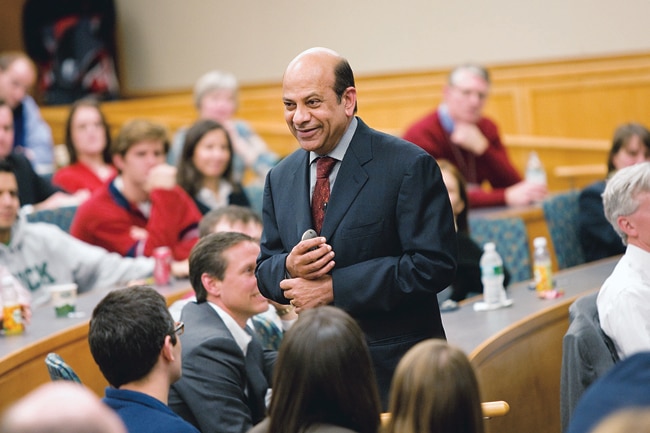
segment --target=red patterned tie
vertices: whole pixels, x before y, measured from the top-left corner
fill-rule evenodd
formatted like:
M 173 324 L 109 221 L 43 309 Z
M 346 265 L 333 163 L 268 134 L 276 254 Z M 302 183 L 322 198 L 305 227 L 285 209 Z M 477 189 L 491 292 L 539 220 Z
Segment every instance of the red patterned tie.
M 315 231 L 320 234 L 325 213 L 330 194 L 330 187 L 329 176 L 337 160 L 331 157 L 325 157 L 317 158 L 317 177 L 312 199 L 312 215 Z

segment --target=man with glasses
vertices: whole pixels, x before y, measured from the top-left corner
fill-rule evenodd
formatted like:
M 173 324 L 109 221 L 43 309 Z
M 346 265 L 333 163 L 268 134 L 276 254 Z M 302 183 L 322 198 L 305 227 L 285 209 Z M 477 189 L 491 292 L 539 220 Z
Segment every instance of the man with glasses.
M 181 343 L 178 337 L 184 330 L 183 322 L 174 322 L 163 297 L 151 287 L 134 286 L 110 292 L 94 309 L 88 335 L 90 349 L 94 359 L 110 386 L 106 388 L 103 402 L 116 411 L 130 432 L 147 433 L 198 433 L 197 429 L 170 410 L 167 405 L 169 387 L 181 377 Z
M 483 109 L 489 93 L 490 80 L 488 71 L 480 65 L 466 64 L 454 68 L 451 72 L 443 92 L 443 101 L 437 109 L 409 127 L 404 135 L 405 139 L 421 147 L 435 158 L 448 160 L 459 169 L 467 181 L 470 207 L 509 205 L 524 205 L 543 199 L 546 194 L 546 186 L 538 183 L 523 180 L 508 158 L 506 150 L 500 139 L 498 128 L 493 121 L 482 115 Z M 482 188 L 483 182 L 488 182 L 492 188 L 488 190 Z
M 182 338 L 183 346 L 183 377 L 171 387 L 169 395 L 169 407 L 203 432 L 242 433 L 247 431 L 264 418 L 266 412 L 265 401 L 271 382 L 272 371 L 278 352 L 263 349 L 259 339 L 255 337 L 249 320 L 255 315 L 267 310 L 269 301 L 260 294 L 255 275 L 256 259 L 260 252 L 258 241 L 245 234 L 234 232 L 211 233 L 201 239 L 191 252 L 189 262 L 190 281 L 196 295 L 196 302 L 190 302 L 182 308 L 181 319 L 189 326 Z

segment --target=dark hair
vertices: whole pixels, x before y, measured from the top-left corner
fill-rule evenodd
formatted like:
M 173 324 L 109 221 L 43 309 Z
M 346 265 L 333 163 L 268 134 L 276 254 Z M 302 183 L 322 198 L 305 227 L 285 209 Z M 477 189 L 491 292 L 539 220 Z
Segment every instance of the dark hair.
M 106 295 L 94 309 L 90 323 L 88 339 L 91 352 L 102 373 L 111 386 L 118 388 L 123 385 L 143 378 L 151 371 L 157 361 L 166 338 L 169 334 L 174 345 L 178 341 L 174 331 L 175 323 L 167 307 L 165 299 L 154 289 L 144 286 L 133 286 L 113 291 Z
M 353 72 L 351 67 L 349 63 L 346 59 L 342 58 L 335 67 L 334 73 L 335 79 L 333 90 L 337 96 L 337 100 L 339 104 L 342 99 L 344 93 L 347 88 L 351 87 L 355 87 L 355 81 Z M 358 107 L 355 102 L 354 113 L 356 113 Z
M 12 163 L 8 160 L 4 159 L 6 160 L 0 160 L 0 173 L 11 173 L 15 175 L 14 167 Z
M 457 232 L 469 233 L 468 214 L 469 206 L 467 190 L 467 183 L 464 177 L 458 168 L 447 160 L 441 159 L 436 161 L 437 162 L 441 171 L 447 170 L 456 180 L 458 184 L 459 194 L 461 200 L 465 205 L 463 210 L 456 217 Z
M 250 208 L 236 205 L 227 205 L 209 211 L 203 216 L 199 224 L 199 237 L 203 237 L 213 232 L 216 225 L 223 220 L 226 220 L 231 223 L 239 222 L 246 224 L 253 222 L 262 225 L 262 221 L 259 215 Z
M 475 373 L 466 355 L 460 349 L 447 344 L 445 340 L 429 339 L 421 342 L 412 347 L 399 362 L 392 381 L 389 408 L 391 417 L 386 428 L 386 433 L 417 433 L 425 431 L 432 433 L 483 433 L 484 429 L 479 388 Z
M 192 160 L 196 147 L 203 137 L 209 132 L 215 130 L 222 130 L 225 134 L 228 147 L 230 154 L 230 160 L 222 177 L 231 183 L 232 187 L 236 189 L 238 184 L 234 181 L 232 165 L 233 157 L 233 148 L 230 136 L 223 125 L 213 120 L 203 119 L 195 123 L 188 129 L 180 158 L 178 162 L 177 182 L 191 197 L 195 197 L 203 185 L 203 180 L 204 176 L 198 169 Z
M 298 320 L 284 336 L 278 355 L 273 378 L 274 388 L 269 410 L 271 432 L 297 433 L 305 431 L 313 424 L 322 423 L 340 426 L 362 433 L 374 433 L 378 431 L 381 407 L 373 367 L 363 333 L 356 322 L 343 310 L 330 306 L 323 306 L 302 312 Z
M 650 152 L 650 132 L 644 125 L 637 123 L 627 123 L 618 127 L 615 131 L 612 142 L 612 146 L 609 151 L 607 163 L 608 167 L 608 174 L 610 174 L 616 170 L 613 163 L 614 156 L 627 144 L 632 137 L 637 136 L 639 137 L 645 147 L 646 152 Z
M 110 150 L 111 140 L 110 128 L 103 112 L 101 111 L 99 102 L 95 99 L 90 97 L 78 100 L 74 102 L 70 109 L 66 123 L 65 130 L 65 145 L 68 152 L 71 164 L 77 162 L 78 158 L 76 149 L 73 142 L 72 135 L 72 124 L 75 113 L 81 107 L 86 107 L 95 108 L 99 114 L 105 133 L 105 146 L 102 152 L 102 156 L 105 163 L 112 163 Z
M 195 292 L 198 303 L 206 302 L 207 296 L 207 292 L 203 285 L 201 278 L 203 274 L 207 274 L 220 280 L 223 280 L 228 264 L 227 260 L 223 253 L 230 248 L 242 242 L 252 242 L 256 243 L 253 238 L 242 233 L 234 232 L 221 232 L 209 234 L 201 238 L 191 251 L 189 259 L 189 276 L 190 282 Z

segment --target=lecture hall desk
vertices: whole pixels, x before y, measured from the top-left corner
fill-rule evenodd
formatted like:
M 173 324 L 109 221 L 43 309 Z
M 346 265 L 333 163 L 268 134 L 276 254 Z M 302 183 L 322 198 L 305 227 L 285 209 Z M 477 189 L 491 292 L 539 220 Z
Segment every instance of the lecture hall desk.
M 23 334 L 15 336 L 0 336 L 0 413 L 15 401 L 40 385 L 50 380 L 44 360 L 48 352 L 57 352 L 70 365 L 80 377 L 83 383 L 102 396 L 107 383 L 95 363 L 90 352 L 87 340 L 89 320 L 94 307 L 111 289 L 97 289 L 78 295 L 76 311 L 85 313 L 85 317 L 75 318 L 56 318 L 53 306 L 48 303 L 33 308 L 31 322 Z M 168 305 L 191 291 L 189 280 L 180 280 L 169 286 L 155 288 L 167 299 Z
M 555 274 L 557 287 L 565 291 L 562 297 L 554 299 L 540 299 L 534 291 L 529 289 L 529 281 L 511 285 L 508 289 L 508 297 L 514 301 L 511 307 L 490 311 L 474 311 L 473 306 L 481 297 L 472 298 L 462 302 L 459 310 L 443 313 L 442 317 L 448 341 L 464 350 L 468 355 L 477 373 L 483 401 L 504 400 L 510 404 L 510 411 L 506 416 L 492 419 L 486 423 L 487 433 L 547 433 L 560 433 L 560 377 L 562 350 L 562 339 L 568 328 L 568 309 L 571 303 L 581 295 L 597 290 L 612 271 L 620 257 L 614 257 L 564 270 Z
M 557 285 L 565 290 L 564 297 L 548 300 L 538 299 L 525 282 L 512 285 L 507 292 L 514 302 L 511 307 L 487 312 L 475 312 L 472 306 L 480 297 L 463 301 L 459 310 L 442 314 L 448 341 L 462 348 L 469 356 L 477 372 L 481 388 L 483 401 L 504 400 L 510 404 L 510 411 L 506 416 L 492 419 L 486 423 L 487 432 L 512 433 L 560 432 L 559 390 L 562 338 L 568 327 L 568 306 L 580 295 L 597 289 L 612 270 L 619 258 L 613 258 L 564 270 L 556 274 Z M 87 343 L 88 321 L 92 309 L 107 291 L 98 290 L 79 295 L 78 310 L 86 312 L 86 317 L 77 319 L 56 319 L 51 305 L 41 306 L 35 309 L 31 325 L 23 336 L 0 337 L 0 411 L 20 397 L 49 379 L 44 362 L 45 355 L 52 351 L 58 352 L 75 370 L 86 384 L 101 396 L 106 383 L 92 359 Z M 160 289 L 170 303 L 187 293 L 189 285 L 186 281 L 172 288 Z

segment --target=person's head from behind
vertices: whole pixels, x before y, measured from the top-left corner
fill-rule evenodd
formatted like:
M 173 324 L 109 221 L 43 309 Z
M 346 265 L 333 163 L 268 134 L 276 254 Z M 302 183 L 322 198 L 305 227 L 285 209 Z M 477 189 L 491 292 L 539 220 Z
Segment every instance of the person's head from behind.
M 208 119 L 204 119 L 196 122 L 187 132 L 181 156 L 178 165 L 177 181 L 191 196 L 195 196 L 198 191 L 206 184 L 223 179 L 233 183 L 232 157 L 233 151 L 231 140 L 228 133 L 222 124 Z
M 443 99 L 446 105 L 450 116 L 455 122 L 472 123 L 477 123 L 481 117 L 483 109 L 489 93 L 490 83 L 490 79 L 488 71 L 482 66 L 475 64 L 464 64 L 453 69 L 448 76 L 448 82 L 444 89 L 443 95 Z
M 194 101 L 199 113 L 200 119 L 209 119 L 220 122 L 225 122 L 231 119 L 234 115 L 237 109 L 238 85 L 236 78 L 233 74 L 226 72 L 215 70 L 202 75 L 195 84 L 194 89 Z
M 111 142 L 110 129 L 105 117 L 100 108 L 99 102 L 91 98 L 85 98 L 77 101 L 71 106 L 66 123 L 65 132 L 65 143 L 70 159 L 70 163 L 74 163 L 78 161 L 79 154 L 96 155 L 101 155 L 104 162 L 111 163 L 111 153 L 110 146 Z
M 143 119 L 135 119 L 124 124 L 115 140 L 111 144 L 110 149 L 113 163 L 125 179 L 140 185 L 144 185 L 151 169 L 156 166 L 164 163 L 166 155 L 169 149 L 169 142 L 166 128 L 162 125 Z
M 7 161 L 0 160 L 0 242 L 8 243 L 11 238 L 12 227 L 18 216 L 20 205 L 18 193 L 18 184 L 11 163 Z
M 262 221 L 259 215 L 250 208 L 236 205 L 228 205 L 211 210 L 203 216 L 199 224 L 199 237 L 203 237 L 211 233 L 224 232 L 236 232 L 243 233 L 258 241 L 261 236 L 262 230 Z
M 6 159 L 11 153 L 13 149 L 14 139 L 14 130 L 13 113 L 11 108 L 4 99 L 0 98 L 0 160 Z
M 243 329 L 246 325 L 246 321 L 251 317 L 268 310 L 268 300 L 262 296 L 258 288 L 255 274 L 256 260 L 260 250 L 258 242 L 249 236 L 242 233 L 232 232 L 222 232 L 209 234 L 199 240 L 192 250 L 189 259 L 189 276 L 191 284 L 195 292 L 198 303 L 210 302 L 218 306 L 231 316 Z
M 4 433 L 128 433 L 119 416 L 101 401 L 93 392 L 82 385 L 66 381 L 58 381 L 45 383 L 16 402 L 5 412 L 0 423 L 0 431 Z
M 36 81 L 36 69 L 33 63 L 29 57 L 23 53 L 19 52 L 5 52 L 0 54 L 0 98 L 4 99 L 13 110 L 20 104 Z
M 612 226 L 622 239 L 624 244 L 633 244 L 650 252 L 650 162 L 645 162 L 620 169 L 608 180 L 603 195 L 603 202 L 605 215 Z
M 177 334 L 182 332 L 182 324 L 175 323 L 167 307 L 165 299 L 152 288 L 144 286 L 134 286 L 113 291 L 106 295 L 94 309 L 90 323 L 88 339 L 92 356 L 110 385 L 117 388 L 129 383 L 137 382 L 150 376 L 154 369 L 159 369 L 168 378 L 170 385 L 181 377 L 181 344 Z
M 620 126 L 615 131 L 608 157 L 608 173 L 642 162 L 650 160 L 650 131 L 644 126 L 638 123 L 628 123 Z
M 456 222 L 457 230 L 461 232 L 468 232 L 468 198 L 465 179 L 461 172 L 453 164 L 446 160 L 437 160 L 438 164 L 440 168 L 444 183 L 447 189 L 452 209 Z
M 290 130 L 304 150 L 313 151 L 320 155 L 326 155 L 334 149 L 347 129 L 357 109 L 357 95 L 352 70 L 347 60 L 334 51 L 324 48 L 313 48 L 303 52 L 291 61 L 284 74 L 283 81 L 283 99 L 285 120 Z
M 467 357 L 461 350 L 449 345 L 443 340 L 430 339 L 419 343 L 410 349 L 400 361 L 394 375 L 391 387 L 389 410 L 391 417 L 386 430 L 391 433 L 417 433 L 421 432 L 438 433 L 454 432 L 459 433 L 480 433 L 484 432 L 480 395 L 475 373 Z
M 292 433 L 305 431 L 313 424 L 321 423 L 337 425 L 362 433 L 376 433 L 379 426 L 379 414 L 381 407 L 372 364 L 363 333 L 356 322 L 344 311 L 332 306 L 324 306 L 302 312 L 298 320 L 286 333 L 279 351 L 274 374 L 274 389 L 269 409 L 270 431 L 281 431 Z

